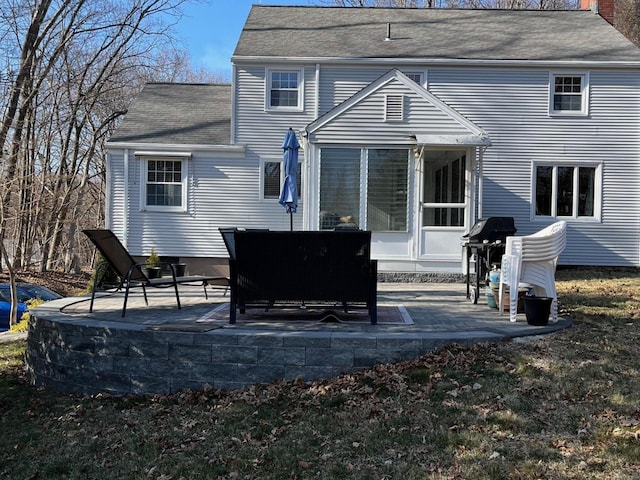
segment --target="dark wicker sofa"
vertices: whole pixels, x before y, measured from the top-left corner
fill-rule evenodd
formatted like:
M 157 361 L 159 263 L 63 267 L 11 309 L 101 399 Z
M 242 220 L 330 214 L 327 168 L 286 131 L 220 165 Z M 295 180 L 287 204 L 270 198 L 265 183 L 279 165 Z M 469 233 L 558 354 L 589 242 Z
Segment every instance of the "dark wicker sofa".
M 221 230 L 229 254 L 231 299 L 230 310 L 230 323 L 235 323 L 237 310 L 244 314 L 247 308 L 269 308 L 294 305 L 317 306 L 339 305 L 345 310 L 355 308 L 367 308 L 372 325 L 377 323 L 376 297 L 377 293 L 377 262 L 370 257 L 371 232 L 355 230 L 333 231 L 279 231 L 226 229 Z

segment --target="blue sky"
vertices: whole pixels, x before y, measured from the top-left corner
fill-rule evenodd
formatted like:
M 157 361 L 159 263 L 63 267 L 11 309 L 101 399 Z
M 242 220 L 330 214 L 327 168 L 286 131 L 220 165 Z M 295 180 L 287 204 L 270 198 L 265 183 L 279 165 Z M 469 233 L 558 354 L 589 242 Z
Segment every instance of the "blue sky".
M 307 5 L 314 4 L 309 0 L 210 0 L 205 3 L 192 3 L 184 6 L 185 15 L 176 26 L 180 38 L 184 43 L 185 48 L 190 52 L 193 66 L 197 68 L 203 66 L 212 71 L 222 73 L 230 79 L 231 67 L 231 57 L 243 26 L 253 4 L 274 5 Z

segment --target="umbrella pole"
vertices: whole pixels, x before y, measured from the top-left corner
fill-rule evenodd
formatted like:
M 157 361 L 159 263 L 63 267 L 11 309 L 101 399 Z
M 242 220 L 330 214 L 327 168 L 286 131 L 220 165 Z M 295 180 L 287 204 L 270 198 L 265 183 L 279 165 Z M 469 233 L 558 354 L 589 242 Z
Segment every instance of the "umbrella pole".
M 290 212 L 290 231 L 293 231 L 293 214 L 294 213 Z

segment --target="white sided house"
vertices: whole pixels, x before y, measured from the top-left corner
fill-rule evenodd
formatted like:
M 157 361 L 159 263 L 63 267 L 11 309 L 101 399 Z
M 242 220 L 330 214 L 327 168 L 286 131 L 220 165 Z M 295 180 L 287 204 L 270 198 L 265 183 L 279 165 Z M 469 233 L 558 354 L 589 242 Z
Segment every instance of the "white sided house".
M 587 10 L 562 11 L 412 9 L 253 6 L 234 52 L 232 85 L 147 84 L 109 143 L 107 223 L 133 254 L 144 258 L 153 247 L 162 256 L 189 262 L 191 273 L 210 273 L 213 265 L 225 265 L 227 253 L 217 228 L 232 226 L 289 230 L 290 216 L 278 202 L 281 183 L 282 143 L 289 127 L 298 133 L 299 144 L 299 208 L 293 216 L 294 230 L 334 229 L 345 218 L 372 233 L 372 252 L 381 272 L 461 273 L 465 265 L 461 239 L 479 217 L 513 216 L 519 235 L 533 233 L 560 219 L 567 221 L 567 246 L 559 261 L 566 265 L 640 266 L 640 51 L 599 15 Z

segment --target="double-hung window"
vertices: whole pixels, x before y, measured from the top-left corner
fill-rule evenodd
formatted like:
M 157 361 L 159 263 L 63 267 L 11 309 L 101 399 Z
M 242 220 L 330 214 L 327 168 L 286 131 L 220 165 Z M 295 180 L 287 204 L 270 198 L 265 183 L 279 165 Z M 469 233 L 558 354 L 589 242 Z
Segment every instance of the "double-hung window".
M 142 210 L 171 211 L 186 211 L 187 169 L 187 158 L 175 157 L 165 157 L 153 158 L 149 157 L 143 159 L 142 176 L 144 180 L 141 185 Z
M 302 94 L 303 89 L 302 82 L 303 73 L 302 69 L 276 69 L 268 68 L 266 72 L 267 75 L 266 110 L 279 110 L 302 111 L 303 107 Z
M 592 219 L 597 220 L 600 216 L 600 199 L 599 190 L 601 170 L 599 165 L 538 165 L 534 166 L 534 217 L 550 217 L 557 218 L 562 217 Z
M 549 110 L 551 115 L 587 115 L 588 111 L 588 74 L 584 73 L 550 73 L 550 103 Z
M 421 71 L 404 71 L 403 69 L 402 73 L 403 73 L 410 79 L 422 86 L 424 86 L 424 83 L 425 73 Z

